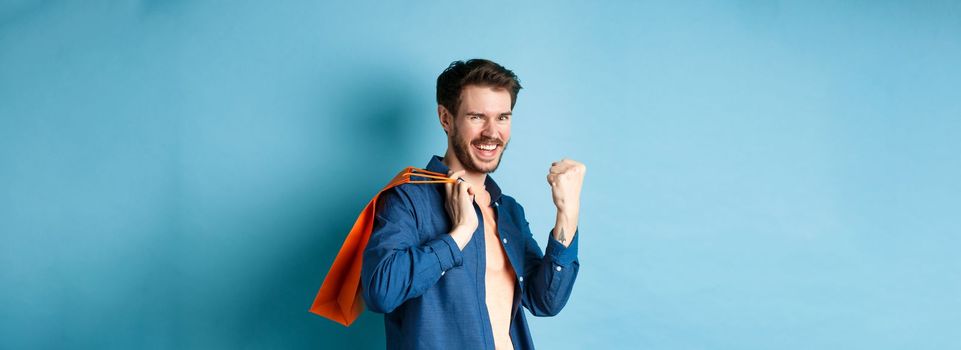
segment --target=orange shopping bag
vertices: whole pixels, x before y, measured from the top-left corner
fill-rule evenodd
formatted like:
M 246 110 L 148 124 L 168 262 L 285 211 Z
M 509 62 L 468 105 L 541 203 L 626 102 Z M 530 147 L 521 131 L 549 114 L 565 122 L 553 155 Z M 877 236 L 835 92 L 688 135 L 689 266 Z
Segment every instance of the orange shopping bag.
M 395 176 L 388 185 L 375 195 L 359 215 L 335 259 L 309 311 L 342 324 L 347 327 L 357 318 L 364 308 L 363 301 L 360 295 L 360 277 L 363 253 L 372 231 L 374 224 L 376 202 L 380 194 L 389 189 L 400 184 L 411 183 L 431 184 L 438 183 L 451 183 L 456 182 L 443 174 L 412 167 L 407 167 Z M 411 177 L 425 178 L 429 180 L 412 180 Z

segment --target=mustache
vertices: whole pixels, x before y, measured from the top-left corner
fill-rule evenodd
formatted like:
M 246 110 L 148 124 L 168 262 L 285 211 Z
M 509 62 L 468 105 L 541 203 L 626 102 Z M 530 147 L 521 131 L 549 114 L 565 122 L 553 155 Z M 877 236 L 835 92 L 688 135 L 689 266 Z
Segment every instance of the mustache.
M 471 142 L 471 144 L 494 144 L 498 146 L 503 146 L 503 141 L 499 139 L 495 138 L 479 138 Z

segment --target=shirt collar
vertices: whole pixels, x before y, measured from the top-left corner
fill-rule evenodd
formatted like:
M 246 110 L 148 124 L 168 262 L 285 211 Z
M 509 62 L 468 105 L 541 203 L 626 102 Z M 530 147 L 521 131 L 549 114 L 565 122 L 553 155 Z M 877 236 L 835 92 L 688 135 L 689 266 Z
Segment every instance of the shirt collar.
M 489 173 L 486 177 L 484 185 L 491 197 L 491 202 L 494 203 L 499 204 L 502 194 L 501 190 Z M 431 159 L 426 168 L 426 170 L 439 173 L 446 174 L 448 173 L 449 169 L 443 162 L 443 157 L 435 155 Z

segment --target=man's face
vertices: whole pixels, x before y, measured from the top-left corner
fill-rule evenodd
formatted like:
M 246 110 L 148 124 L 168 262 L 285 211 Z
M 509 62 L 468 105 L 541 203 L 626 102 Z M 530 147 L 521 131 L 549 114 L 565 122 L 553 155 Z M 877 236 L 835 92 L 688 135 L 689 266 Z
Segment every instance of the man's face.
M 453 146 L 455 155 L 463 167 L 468 171 L 482 173 L 490 173 L 496 170 L 510 137 L 511 115 L 511 98 L 509 92 L 505 89 L 499 89 L 485 86 L 470 85 L 463 87 L 459 109 L 451 124 L 448 136 Z

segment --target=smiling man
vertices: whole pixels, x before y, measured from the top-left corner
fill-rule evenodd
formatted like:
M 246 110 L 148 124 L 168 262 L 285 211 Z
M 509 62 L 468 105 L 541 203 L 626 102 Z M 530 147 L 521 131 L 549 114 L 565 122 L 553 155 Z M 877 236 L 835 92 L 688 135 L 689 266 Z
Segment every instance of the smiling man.
M 546 249 L 543 253 L 533 237 L 521 205 L 504 193 L 489 175 L 497 169 L 511 137 L 512 110 L 521 87 L 515 74 L 496 63 L 481 59 L 453 62 L 437 79 L 438 119 L 449 139 L 444 157 L 433 156 L 425 170 L 448 174 L 457 183 L 442 185 L 405 184 L 385 191 L 377 202 L 375 226 L 364 253 L 361 279 L 363 296 L 369 309 L 385 314 L 387 349 L 534 349 L 524 309 L 536 316 L 552 316 L 561 311 L 570 296 L 579 267 L 577 256 L 579 199 L 586 167 L 568 158 L 555 162 L 548 169 L 547 180 L 557 212 L 555 226 L 550 230 Z

